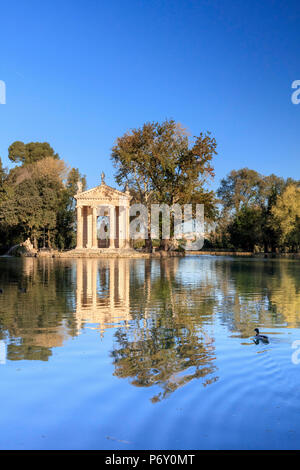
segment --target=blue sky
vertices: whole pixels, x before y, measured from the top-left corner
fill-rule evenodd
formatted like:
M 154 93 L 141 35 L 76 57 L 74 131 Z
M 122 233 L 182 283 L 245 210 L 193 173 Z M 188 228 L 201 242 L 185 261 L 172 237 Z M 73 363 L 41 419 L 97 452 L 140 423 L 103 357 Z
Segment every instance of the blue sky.
M 208 129 L 218 142 L 218 154 L 214 161 L 216 176 L 212 187 L 216 188 L 219 182 L 230 170 L 247 166 L 265 174 L 273 173 L 286 177 L 300 178 L 299 137 L 300 107 L 291 103 L 292 82 L 300 78 L 300 3 L 295 1 L 219 0 L 112 0 L 12 1 L 1 4 L 0 37 L 1 41 L 0 80 L 5 81 L 7 89 L 7 103 L 0 106 L 0 153 L 5 165 L 8 165 L 7 148 L 14 141 L 48 141 L 70 166 L 78 167 L 87 177 L 89 188 L 100 183 L 100 173 L 105 170 L 107 183 L 114 185 L 113 168 L 110 159 L 111 148 L 116 138 L 131 128 L 138 127 L 147 121 L 160 121 L 171 117 L 189 128 L 192 136 Z

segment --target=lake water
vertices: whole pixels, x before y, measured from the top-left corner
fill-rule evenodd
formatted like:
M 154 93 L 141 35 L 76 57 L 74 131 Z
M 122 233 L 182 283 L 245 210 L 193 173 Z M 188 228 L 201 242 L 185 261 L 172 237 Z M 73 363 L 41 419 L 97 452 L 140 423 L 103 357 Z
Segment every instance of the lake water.
M 0 432 L 0 449 L 300 449 L 300 349 L 300 262 L 292 260 L 267 260 L 204 256 L 187 256 L 160 260 L 135 259 L 61 260 L 0 258 Z M 271 339 L 269 344 L 255 344 L 252 340 L 256 326 Z

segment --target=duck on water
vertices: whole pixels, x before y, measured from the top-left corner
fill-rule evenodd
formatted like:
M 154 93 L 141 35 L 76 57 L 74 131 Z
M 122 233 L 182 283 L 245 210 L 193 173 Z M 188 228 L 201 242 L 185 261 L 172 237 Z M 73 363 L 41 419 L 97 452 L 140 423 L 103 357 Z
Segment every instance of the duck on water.
M 265 343 L 269 343 L 269 339 L 268 336 L 264 335 L 262 335 L 259 333 L 259 329 L 257 328 L 256 328 L 253 330 L 257 333 L 256 334 L 254 338 L 254 342 L 257 344 L 261 341 Z

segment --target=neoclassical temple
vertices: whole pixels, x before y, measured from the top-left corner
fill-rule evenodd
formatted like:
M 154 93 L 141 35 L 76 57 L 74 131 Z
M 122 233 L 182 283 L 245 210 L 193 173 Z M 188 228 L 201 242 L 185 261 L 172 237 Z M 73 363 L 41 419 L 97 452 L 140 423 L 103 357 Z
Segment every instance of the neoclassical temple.
M 130 198 L 129 191 L 122 192 L 107 185 L 104 180 L 105 175 L 102 172 L 100 185 L 87 191 L 82 191 L 82 186 L 80 182 L 78 185 L 78 190 L 75 196 L 77 212 L 77 250 L 96 250 L 105 248 L 112 249 L 125 249 L 130 248 L 129 241 L 129 218 Z

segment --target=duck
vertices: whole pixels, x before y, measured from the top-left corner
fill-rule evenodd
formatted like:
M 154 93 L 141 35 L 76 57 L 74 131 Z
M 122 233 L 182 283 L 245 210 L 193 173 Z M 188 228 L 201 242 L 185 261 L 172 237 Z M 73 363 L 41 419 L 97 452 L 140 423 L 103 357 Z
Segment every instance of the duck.
M 27 289 L 23 287 L 19 287 L 18 289 L 20 293 L 26 293 L 27 291 Z
M 0 294 L 3 294 L 3 289 L 0 288 Z
M 259 329 L 257 328 L 255 328 L 254 331 L 256 332 L 255 339 L 256 342 L 260 342 L 258 341 L 260 340 L 264 342 L 269 342 L 269 340 L 268 336 L 264 335 L 262 335 L 259 333 Z

